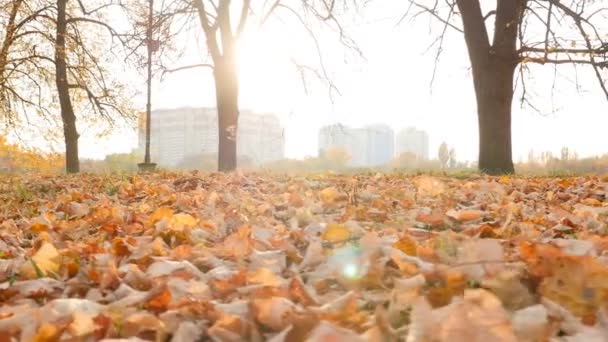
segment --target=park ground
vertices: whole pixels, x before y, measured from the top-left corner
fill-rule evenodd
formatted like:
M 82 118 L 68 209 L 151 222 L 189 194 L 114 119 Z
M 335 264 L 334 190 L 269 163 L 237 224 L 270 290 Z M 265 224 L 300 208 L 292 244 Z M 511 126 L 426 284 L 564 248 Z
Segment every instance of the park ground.
M 2 176 L 0 186 L 0 341 L 82 341 L 127 338 L 154 341 L 241 341 L 604 341 L 608 340 L 608 177 L 530 178 L 465 175 L 458 177 L 386 174 L 289 176 L 264 173 L 239 173 L 225 174 L 160 172 L 146 175 Z

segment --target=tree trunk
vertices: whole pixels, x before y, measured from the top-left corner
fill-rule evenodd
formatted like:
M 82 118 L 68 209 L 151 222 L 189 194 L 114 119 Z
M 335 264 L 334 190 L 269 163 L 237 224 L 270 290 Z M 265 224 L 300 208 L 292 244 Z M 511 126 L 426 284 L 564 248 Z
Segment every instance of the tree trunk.
M 477 74 L 477 79 L 475 88 L 477 103 L 479 134 L 479 171 L 493 175 L 514 173 L 512 158 L 511 125 L 511 110 L 513 95 L 513 80 L 515 68 L 510 65 L 500 65 L 500 62 L 489 63 L 487 69 Z
M 218 171 L 223 172 L 232 171 L 236 169 L 237 165 L 237 141 L 238 119 L 239 114 L 238 109 L 238 100 L 239 94 L 237 73 L 235 62 L 226 57 L 222 57 L 220 61 L 215 63 L 214 70 L 214 75 L 218 116 L 218 136 L 219 140 L 218 153 Z
M 462 17 L 465 39 L 472 68 L 473 78 L 477 104 L 479 131 L 479 171 L 490 174 L 509 174 L 514 172 L 511 143 L 511 108 L 513 96 L 513 79 L 516 66 L 518 62 L 517 53 L 517 38 L 518 28 L 521 23 L 521 14 L 525 6 L 525 0 L 501 0 L 497 1 L 494 36 L 491 44 L 479 0 L 456 0 Z
M 67 0 L 57 0 L 57 19 L 56 34 L 55 53 L 56 75 L 56 83 L 60 104 L 64 133 L 66 151 L 65 155 L 66 161 L 66 169 L 67 173 L 79 173 L 78 141 L 79 137 L 76 125 L 76 120 L 70 96 L 70 87 L 68 82 L 66 56 L 66 47 L 65 38 L 67 30 L 66 16 L 67 18 L 66 10 Z

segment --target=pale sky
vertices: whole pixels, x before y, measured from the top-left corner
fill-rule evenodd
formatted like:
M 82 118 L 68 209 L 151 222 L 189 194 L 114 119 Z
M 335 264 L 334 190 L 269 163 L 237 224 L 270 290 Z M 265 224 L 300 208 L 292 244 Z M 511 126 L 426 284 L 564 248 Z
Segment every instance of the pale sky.
M 321 41 L 326 68 L 343 95 L 336 96 L 333 104 L 329 101 L 327 89 L 323 84 L 313 81 L 309 84 L 310 94 L 304 94 L 301 80 L 289 62 L 290 56 L 317 67 L 318 58 L 312 42 L 296 24 L 285 25 L 275 22 L 245 38 L 240 49 L 241 79 L 241 108 L 276 112 L 286 129 L 286 157 L 298 158 L 317 155 L 317 130 L 323 125 L 338 122 L 353 126 L 385 122 L 396 131 L 409 125 L 426 130 L 430 137 L 430 153 L 433 157 L 442 141 L 455 148 L 459 160 L 477 160 L 478 142 L 475 100 L 465 43 L 460 33 L 453 31 L 448 33 L 432 90 L 430 84 L 436 48 L 426 49 L 439 32 L 440 27 L 423 15 L 413 22 L 405 21 L 395 26 L 407 6 L 406 1 L 398 0 L 373 1 L 346 29 L 364 53 L 364 60 L 345 50 L 334 34 L 325 32 Z M 513 140 L 514 160 L 526 159 L 530 148 L 537 152 L 549 150 L 558 155 L 563 145 L 585 157 L 608 152 L 604 139 L 608 120 L 608 102 L 600 91 L 590 69 L 581 66 L 577 77 L 584 88 L 578 93 L 573 84 L 574 74 L 570 66 L 558 67 L 557 87 L 552 91 L 554 70 L 552 66 L 531 66 L 531 76 L 527 77 L 527 85 L 533 104 L 545 114 L 539 114 L 527 106 L 521 109 L 517 98 L 513 105 Z M 172 108 L 184 106 L 215 106 L 213 82 L 209 71 L 201 69 L 182 72 L 166 76 L 163 82 L 155 81 L 153 93 L 153 108 Z M 100 142 L 85 134 L 81 139 L 81 157 L 103 158 L 107 153 L 128 152 L 137 145 L 136 133 L 130 130 L 123 130 Z M 190 50 L 177 66 L 200 61 L 195 44 L 189 40 Z M 143 99 L 138 99 L 144 109 Z

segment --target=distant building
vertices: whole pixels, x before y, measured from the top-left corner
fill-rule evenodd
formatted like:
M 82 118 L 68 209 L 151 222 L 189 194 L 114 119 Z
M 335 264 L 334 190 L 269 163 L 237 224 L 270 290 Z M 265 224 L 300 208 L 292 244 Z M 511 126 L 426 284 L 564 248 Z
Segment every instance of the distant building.
M 394 156 L 394 131 L 387 125 L 371 125 L 364 128 L 367 136 L 368 147 L 367 150 L 367 164 L 370 166 L 379 166 L 388 163 Z
M 242 112 L 239 116 L 239 123 L 237 139 L 237 153 L 241 156 L 246 157 L 252 161 L 255 165 L 258 165 L 273 161 L 279 160 L 284 158 L 285 151 L 285 144 L 284 129 L 281 125 L 279 120 L 274 114 L 255 114 L 248 112 Z
M 366 167 L 383 165 L 389 162 L 392 158 L 394 154 L 394 134 L 391 128 L 386 125 L 372 125 L 361 128 L 352 128 L 339 124 L 322 127 L 319 133 L 319 155 L 321 156 L 327 151 L 332 148 L 339 148 L 344 150 L 350 157 L 348 164 L 349 167 Z
M 429 139 L 428 134 L 424 131 L 411 127 L 402 130 L 397 134 L 396 143 L 396 152 L 398 156 L 404 153 L 408 152 L 412 153 L 425 160 L 429 160 Z
M 179 167 L 184 160 L 206 154 L 218 154 L 218 123 L 217 112 L 215 108 L 178 108 L 156 110 L 151 113 L 151 157 L 153 162 L 165 167 Z M 240 111 L 237 138 L 237 153 L 239 157 L 244 157 L 256 164 L 260 164 L 284 158 L 285 137 L 283 129 L 278 118 L 272 114 L 258 114 L 248 111 Z M 139 130 L 139 141 L 138 152 L 143 155 L 145 146 L 145 126 L 140 119 Z

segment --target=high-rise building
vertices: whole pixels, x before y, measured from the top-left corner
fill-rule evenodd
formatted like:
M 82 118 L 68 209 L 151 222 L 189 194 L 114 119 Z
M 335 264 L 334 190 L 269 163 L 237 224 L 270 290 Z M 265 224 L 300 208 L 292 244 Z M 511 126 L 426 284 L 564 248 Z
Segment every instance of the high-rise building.
M 396 152 L 398 156 L 404 153 L 408 152 L 412 153 L 425 160 L 429 160 L 429 139 L 428 135 L 425 131 L 416 129 L 417 128 L 410 127 L 403 129 L 397 134 L 396 143 Z
M 165 167 L 179 167 L 186 159 L 206 154 L 218 154 L 218 123 L 217 112 L 215 108 L 178 108 L 156 110 L 151 112 L 151 157 L 153 162 Z M 240 111 L 237 137 L 237 153 L 239 157 L 243 157 L 258 165 L 283 158 L 285 142 L 284 132 L 279 120 L 274 114 L 258 114 L 248 111 Z M 145 146 L 145 125 L 139 124 L 139 153 L 143 154 Z
M 386 125 L 373 125 L 360 128 L 352 128 L 339 124 L 322 127 L 319 133 L 319 155 L 323 155 L 327 151 L 333 148 L 338 148 L 344 150 L 350 157 L 348 164 L 349 167 L 361 167 L 378 166 L 386 164 L 392 159 L 394 150 L 394 134 L 391 128 Z
M 284 129 L 281 125 L 279 120 L 274 114 L 254 114 L 250 112 L 242 112 L 239 116 L 239 122 L 237 140 L 237 153 L 241 156 L 247 157 L 256 165 L 258 165 L 273 161 L 279 160 L 284 158 L 285 141 L 284 133 Z
M 387 125 L 372 125 L 364 127 L 367 137 L 368 145 L 367 154 L 367 162 L 369 166 L 377 166 L 384 165 L 390 161 L 394 156 L 394 131 Z

